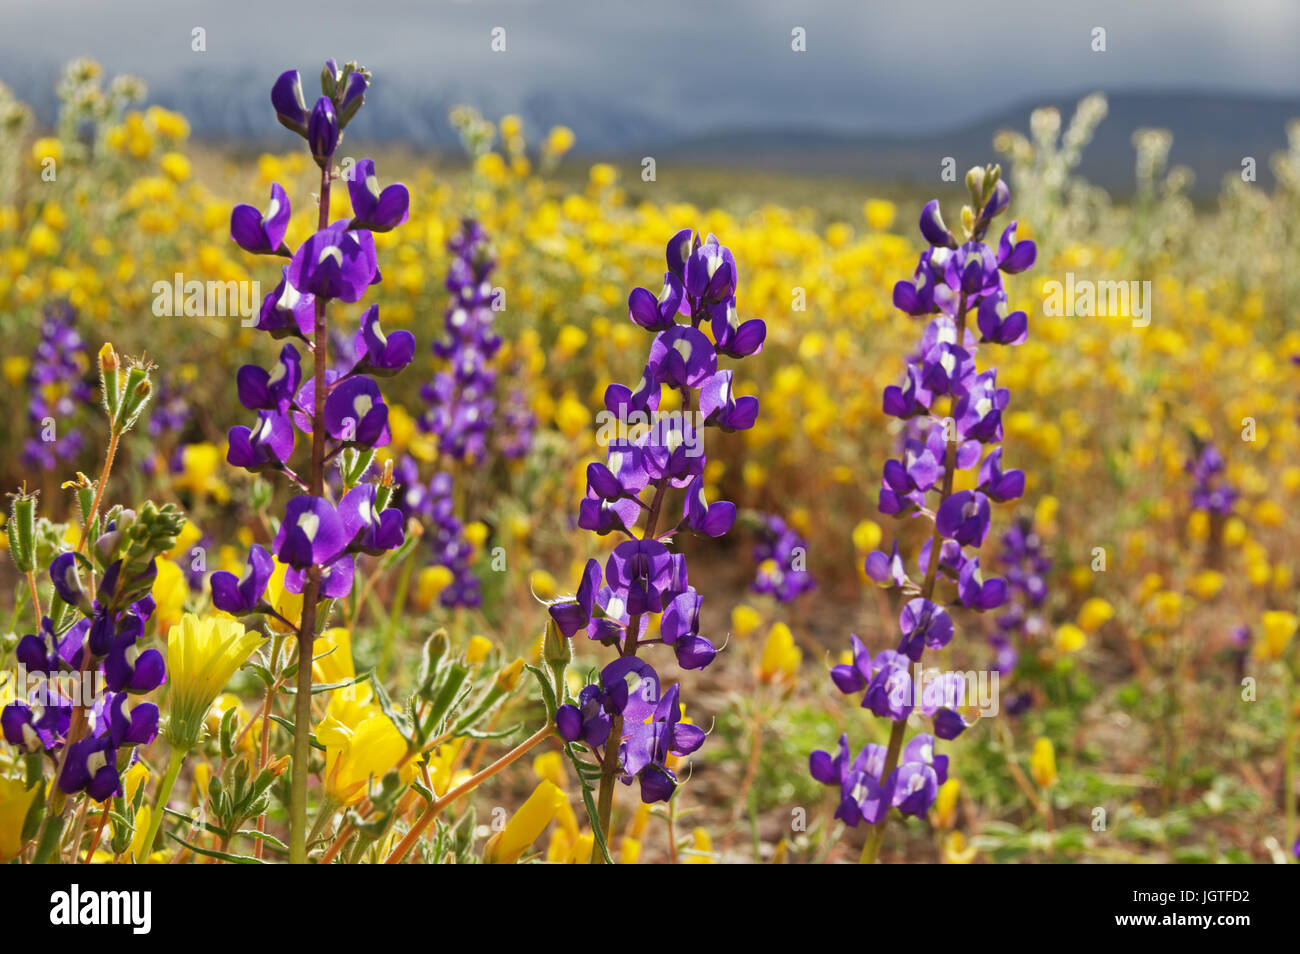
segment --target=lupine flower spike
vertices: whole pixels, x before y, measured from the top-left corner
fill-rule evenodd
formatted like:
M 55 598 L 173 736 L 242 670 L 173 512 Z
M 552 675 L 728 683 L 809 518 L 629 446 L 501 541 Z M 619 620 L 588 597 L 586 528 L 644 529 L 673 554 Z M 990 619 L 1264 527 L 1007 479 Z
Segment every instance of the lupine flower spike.
M 924 517 L 932 523 L 933 531 L 914 559 L 919 578 L 914 580 L 895 543 L 892 553 L 874 552 L 866 559 L 865 571 L 876 583 L 900 595 L 898 646 L 872 653 L 853 635 L 851 662 L 832 669 L 831 677 L 838 691 L 861 699 L 861 706 L 893 722 L 887 746 L 869 745 L 855 755 L 842 735 L 838 753 L 813 752 L 809 767 L 815 779 L 838 789 L 837 817 L 850 826 L 871 825 L 861 857 L 866 864 L 877 860 L 887 814 L 892 807 L 909 816 L 926 814 L 948 774 L 948 757 L 936 753 L 937 740 L 953 739 L 968 727 L 969 704 L 960 674 L 946 674 L 917 692 L 913 670 L 927 650 L 939 651 L 953 639 L 957 627 L 950 610 L 958 607 L 981 612 L 997 609 L 1007 600 L 1006 582 L 982 576 L 978 552 L 991 528 L 991 503 L 1013 500 L 1024 492 L 1024 473 L 1002 467 L 1002 417 L 1011 395 L 996 384 L 996 368 L 980 369 L 975 358 L 980 344 L 1017 345 L 1028 335 L 1025 313 L 1009 310 L 1001 275 L 1024 271 L 1036 258 L 1033 242 L 1015 240 L 1016 222 L 1009 224 L 996 248 L 983 241 L 992 221 L 1009 206 L 1009 191 L 997 167 L 972 169 L 966 180 L 973 204 L 963 211 L 966 235 L 961 243 L 945 225 L 936 200 L 924 206 L 919 229 L 928 243 L 913 277 L 895 285 L 895 307 L 926 322 L 917 353 L 907 361 L 901 383 L 884 389 L 884 413 L 904 421 L 902 458 L 885 462 L 877 506 L 884 515 Z M 933 721 L 932 733 L 918 733 L 904 745 L 908 720 L 917 713 Z M 955 490 L 956 472 L 976 470 L 971 489 Z

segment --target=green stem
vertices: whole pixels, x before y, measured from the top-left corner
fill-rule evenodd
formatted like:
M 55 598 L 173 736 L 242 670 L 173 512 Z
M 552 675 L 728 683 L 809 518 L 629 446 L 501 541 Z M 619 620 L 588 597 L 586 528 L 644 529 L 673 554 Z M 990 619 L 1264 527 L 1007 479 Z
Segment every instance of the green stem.
M 324 831 L 327 825 L 333 818 L 338 808 L 331 799 L 326 799 L 320 807 L 316 821 L 307 839 L 308 845 L 314 844 Z
M 607 846 L 610 838 L 614 789 L 614 782 L 618 774 L 618 753 L 620 745 L 623 720 L 621 714 L 613 719 L 610 732 L 606 742 L 606 751 L 601 766 L 602 772 L 598 794 L 598 821 Z M 605 859 L 598 842 L 593 844 L 590 864 L 603 864 Z
M 41 829 L 33 864 L 60 863 L 58 848 L 65 822 L 64 817 L 60 814 L 55 816 L 47 816 L 47 824 Z
M 618 751 L 620 747 L 623 722 L 621 715 L 613 720 L 606 742 L 606 752 L 601 766 L 602 772 L 598 792 L 598 818 L 607 846 L 610 836 L 614 788 L 618 773 Z M 643 540 L 654 539 L 663 502 L 667 489 L 667 479 L 661 478 L 657 484 L 648 515 Z M 630 616 L 625 643 L 620 649 L 620 656 L 635 656 L 639 647 L 640 614 Z M 604 857 L 598 841 L 593 846 L 591 864 L 604 864 Z
M 921 599 L 931 601 L 936 586 L 943 541 L 936 519 L 936 525 L 931 538 L 929 562 L 920 593 Z M 903 743 L 906 725 L 905 719 L 893 723 L 884 765 L 880 777 L 882 786 L 897 767 Z M 860 859 L 861 864 L 873 864 L 877 859 L 888 817 L 888 805 L 885 816 L 869 831 Z M 946 450 L 945 465 L 941 496 L 935 512 L 952 493 L 956 467 L 957 440 L 948 440 Z M 956 320 L 956 341 L 960 345 L 964 342 L 965 332 L 966 296 L 963 292 L 959 302 Z M 951 397 L 949 411 L 951 417 L 956 399 Z
M 881 776 L 882 783 L 896 769 L 902 748 L 906 724 L 903 720 L 893 723 L 885 761 Z M 885 826 L 888 814 L 870 829 L 860 859 L 860 864 L 875 864 L 883 838 Z M 932 565 L 938 561 L 934 559 L 935 549 L 932 553 Z
M 294 732 L 291 769 L 290 818 L 290 864 L 306 864 L 307 806 L 307 788 L 309 772 L 311 717 L 312 655 L 317 625 L 317 607 L 321 586 L 321 568 L 313 565 L 308 572 L 308 580 L 303 593 L 302 614 L 298 631 L 298 663 L 294 709 Z M 328 329 L 324 297 L 317 297 L 315 304 L 314 347 L 314 378 L 316 383 L 312 416 L 312 436 L 310 490 L 312 496 L 324 498 L 325 439 L 324 406 L 327 390 Z M 318 229 L 323 230 L 328 226 L 333 155 L 322 166 L 319 202 Z
M 149 856 L 153 851 L 158 832 L 174 785 L 189 750 L 182 748 L 173 748 L 167 768 L 158 788 L 151 812 L 150 824 L 143 845 L 142 858 L 136 859 L 137 863 L 146 863 Z
M 1283 759 L 1284 763 L 1284 846 L 1288 849 L 1296 843 L 1297 833 L 1297 818 L 1295 790 L 1297 773 L 1296 754 L 1295 683 L 1290 668 L 1284 666 L 1286 673 L 1286 691 L 1284 695 L 1285 714 Z

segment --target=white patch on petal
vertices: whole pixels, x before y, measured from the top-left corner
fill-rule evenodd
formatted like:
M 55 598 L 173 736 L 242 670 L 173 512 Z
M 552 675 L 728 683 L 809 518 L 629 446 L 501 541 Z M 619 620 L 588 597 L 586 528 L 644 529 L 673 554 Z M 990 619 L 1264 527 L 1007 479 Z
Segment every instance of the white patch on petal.
M 314 541 L 315 537 L 319 530 L 320 520 L 319 516 L 313 512 L 307 511 L 300 515 L 297 521 L 297 526 L 304 534 L 309 541 Z

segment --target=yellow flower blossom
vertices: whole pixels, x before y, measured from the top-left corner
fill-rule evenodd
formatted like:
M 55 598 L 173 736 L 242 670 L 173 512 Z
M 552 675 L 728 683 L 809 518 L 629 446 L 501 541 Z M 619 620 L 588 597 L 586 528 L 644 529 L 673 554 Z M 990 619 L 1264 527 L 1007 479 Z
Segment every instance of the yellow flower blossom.
M 1036 784 L 1041 788 L 1049 788 L 1057 782 L 1057 771 L 1054 747 L 1050 739 L 1040 736 L 1035 742 L 1030 759 L 1030 773 Z
M 0 862 L 6 862 L 16 857 L 23 845 L 22 832 L 24 820 L 35 798 L 42 793 L 42 785 L 28 790 L 24 781 L 17 779 L 0 777 Z
M 466 651 L 466 661 L 473 666 L 485 661 L 493 648 L 493 642 L 482 635 L 475 635 L 470 638 Z
M 747 638 L 762 624 L 763 618 L 759 612 L 747 604 L 738 604 L 731 610 L 731 629 L 733 634 L 740 638 Z
M 416 603 L 422 608 L 429 608 L 437 598 L 455 579 L 454 574 L 450 568 L 440 565 L 435 565 L 422 568 L 417 576 L 416 593 Z
M 760 657 L 758 671 L 760 680 L 764 682 L 787 682 L 793 680 L 797 674 L 802 658 L 802 651 L 796 646 L 794 636 L 788 625 L 783 622 L 778 622 L 771 627 Z
M 259 632 L 245 630 L 244 626 L 228 617 L 214 616 L 201 617 L 188 612 L 168 631 L 166 660 L 168 679 L 167 709 L 169 714 L 167 737 L 175 749 L 190 749 L 198 742 L 204 719 L 210 707 L 234 674 L 264 639 Z
M 327 796 L 335 805 L 344 806 L 356 803 L 364 797 L 370 782 L 377 782 L 390 771 L 396 769 L 407 754 L 408 746 L 398 729 L 378 705 L 349 698 L 337 692 L 328 705 L 325 718 L 316 728 L 317 740 L 326 748 L 323 786 Z M 413 758 L 402 766 L 403 779 L 409 781 L 418 771 L 418 763 Z
M 1085 647 L 1087 643 L 1087 633 L 1078 626 L 1071 623 L 1065 623 L 1058 627 L 1055 632 L 1054 643 L 1057 651 L 1064 654 L 1071 654 L 1077 652 Z
M 1076 621 L 1079 627 L 1086 633 L 1094 633 L 1115 615 L 1113 607 L 1105 600 L 1098 597 L 1094 597 L 1085 601 L 1080 608 Z
M 941 851 L 941 861 L 945 864 L 968 864 L 974 861 L 976 854 L 976 849 L 974 845 L 967 845 L 963 834 L 958 831 L 951 831 L 944 839 Z
M 536 840 L 555 817 L 561 805 L 568 801 L 563 791 L 550 781 L 543 780 L 519 809 L 513 815 L 502 830 L 491 837 L 484 848 L 484 860 L 490 863 L 514 863 Z
M 1295 634 L 1300 621 L 1296 614 L 1284 611 L 1265 611 L 1262 617 L 1261 634 L 1255 645 L 1255 654 L 1257 658 L 1264 660 L 1278 659 L 1282 657 Z
M 189 597 L 189 583 L 180 566 L 166 558 L 158 558 L 156 562 L 157 574 L 151 593 L 156 605 L 154 618 L 160 630 L 166 630 L 180 621 L 185 603 Z

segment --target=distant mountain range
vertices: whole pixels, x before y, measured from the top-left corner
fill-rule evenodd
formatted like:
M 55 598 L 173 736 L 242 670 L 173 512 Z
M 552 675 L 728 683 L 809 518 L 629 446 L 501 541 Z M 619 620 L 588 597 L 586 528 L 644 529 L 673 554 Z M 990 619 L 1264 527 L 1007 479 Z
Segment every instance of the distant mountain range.
M 1166 128 L 1174 135 L 1169 162 L 1186 166 L 1195 174 L 1194 193 L 1217 193 L 1224 175 L 1241 173 L 1243 157 L 1255 157 L 1259 183 L 1271 186 L 1270 157 L 1286 147 L 1286 124 L 1300 118 L 1300 99 L 1189 92 L 1122 92 L 1108 95 L 1109 110 L 1084 153 L 1080 171 L 1090 181 L 1122 192 L 1134 187 L 1133 131 L 1146 127 Z M 995 160 L 991 140 L 1000 129 L 1028 130 L 1030 112 L 1038 106 L 1057 106 L 1065 126 L 1082 94 L 1034 100 L 951 131 L 915 135 L 839 134 L 808 130 L 749 130 L 688 139 L 677 143 L 672 152 L 681 158 L 707 163 L 718 163 L 904 181 L 936 181 L 943 157 L 954 157 L 959 172 L 975 164 Z
M 672 113 L 630 112 L 603 100 L 598 89 L 583 98 L 538 92 L 507 102 L 498 95 L 485 96 L 470 83 L 429 93 L 410 78 L 388 76 L 386 95 L 373 100 L 355 121 L 357 137 L 443 150 L 456 148 L 456 138 L 447 118 L 450 107 L 462 103 L 474 105 L 490 118 L 516 111 L 533 136 L 554 125 L 567 125 L 575 131 L 580 156 L 656 156 L 703 164 L 910 182 L 935 182 L 942 157 L 953 156 L 959 170 L 996 158 L 991 145 L 994 132 L 1007 127 L 1027 131 L 1030 110 L 1043 105 L 1059 106 L 1066 122 L 1081 94 L 1036 98 L 955 129 L 904 135 L 881 130 L 856 133 L 826 130 L 812 115 L 806 126 L 733 129 L 699 136 L 678 124 Z M 1174 138 L 1170 162 L 1189 166 L 1195 174 L 1195 191 L 1203 195 L 1217 191 L 1224 174 L 1239 172 L 1245 155 L 1256 158 L 1260 184 L 1272 184 L 1268 159 L 1285 146 L 1287 121 L 1300 118 L 1300 98 L 1205 92 L 1122 92 L 1108 93 L 1109 113 L 1084 155 L 1082 174 L 1091 181 L 1121 192 L 1133 187 L 1133 130 L 1144 126 L 1170 129 Z M 208 69 L 183 72 L 150 90 L 150 100 L 186 113 L 198 139 L 235 141 L 247 149 L 283 145 L 283 137 L 267 121 L 268 98 L 264 78 L 247 70 L 217 78 Z M 34 70 L 2 77 L 49 122 L 55 107 L 51 78 Z

